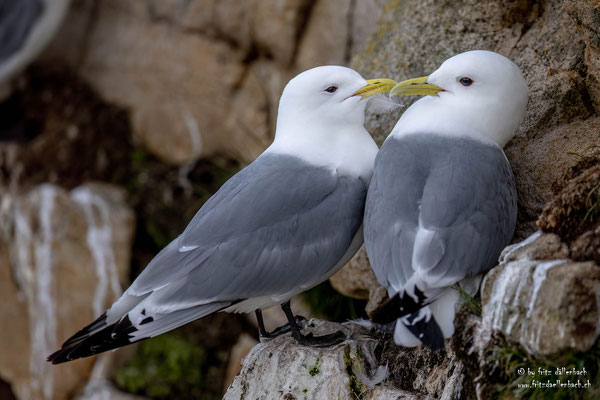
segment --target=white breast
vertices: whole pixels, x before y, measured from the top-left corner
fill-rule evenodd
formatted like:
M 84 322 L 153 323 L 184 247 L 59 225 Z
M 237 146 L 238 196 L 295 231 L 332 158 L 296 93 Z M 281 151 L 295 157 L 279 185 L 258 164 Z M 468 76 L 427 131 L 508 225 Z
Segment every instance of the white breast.
M 265 153 L 269 152 L 292 155 L 302 159 L 311 164 L 331 168 L 338 174 L 362 178 L 368 181 L 373 173 L 374 161 L 379 148 L 368 133 L 362 126 L 358 127 L 351 126 L 346 129 L 336 127 L 336 131 L 324 129 L 313 129 L 303 132 L 291 132 L 285 135 L 279 135 Z

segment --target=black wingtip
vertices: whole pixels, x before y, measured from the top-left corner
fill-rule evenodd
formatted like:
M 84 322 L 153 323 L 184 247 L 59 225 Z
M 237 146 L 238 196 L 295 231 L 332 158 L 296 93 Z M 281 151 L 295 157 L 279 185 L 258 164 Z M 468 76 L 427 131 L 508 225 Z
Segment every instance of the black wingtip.
M 82 330 L 66 341 L 60 349 L 48 356 L 47 361 L 53 364 L 58 364 L 101 353 L 106 351 L 115 349 L 132 343 L 131 338 L 131 334 L 137 330 L 132 324 L 127 315 L 118 322 L 107 326 L 91 335 L 79 334 L 85 331 L 87 327 Z M 95 323 L 90 324 L 92 327 Z
M 426 299 L 424 293 L 419 288 L 415 287 L 415 295 L 418 301 L 415 301 L 413 297 L 405 293 L 402 297 L 398 293 L 374 311 L 371 315 L 371 321 L 381 324 L 389 324 L 404 316 L 414 313 L 421 309 L 425 304 Z
M 62 347 L 65 347 L 82 340 L 89 336 L 92 333 L 107 325 L 106 322 L 106 311 L 98 318 L 93 322 L 80 330 L 72 336 L 65 341 L 62 345 Z
M 426 346 L 433 350 L 440 350 L 445 348 L 445 339 L 441 330 L 434 317 L 432 315 L 428 322 L 425 318 L 415 321 L 419 315 L 419 313 L 414 313 L 399 321 L 404 324 L 410 332 L 414 335 Z

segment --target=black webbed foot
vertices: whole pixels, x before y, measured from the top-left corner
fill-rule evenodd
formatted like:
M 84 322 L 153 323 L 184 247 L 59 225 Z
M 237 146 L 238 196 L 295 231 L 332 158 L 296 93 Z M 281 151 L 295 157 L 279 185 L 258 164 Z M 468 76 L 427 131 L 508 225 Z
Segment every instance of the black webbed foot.
M 338 331 L 331 334 L 319 336 L 315 336 L 311 333 L 304 335 L 300 334 L 300 331 L 296 336 L 292 330 L 292 335 L 297 342 L 302 345 L 314 347 L 327 347 L 339 344 L 346 340 L 346 335 L 342 331 Z
M 287 333 L 291 331 L 291 327 L 289 323 L 288 323 L 276 328 L 269 333 L 270 337 L 276 337 L 283 334 Z M 302 326 L 303 322 L 307 319 L 304 317 L 296 314 L 295 318 L 295 322 L 297 326 Z
M 338 344 L 342 342 L 346 339 L 346 335 L 340 331 L 335 332 L 331 334 L 320 336 L 313 336 L 312 332 L 307 335 L 302 335 L 297 321 L 298 317 L 294 317 L 290 307 L 290 302 L 288 301 L 281 306 L 288 319 L 288 326 L 289 326 L 293 337 L 299 344 L 314 347 L 326 347 Z
M 266 330 L 263 319 L 261 310 L 257 310 L 255 311 L 258 324 L 259 332 L 259 336 L 262 338 L 273 338 L 292 331 L 289 323 L 283 325 L 275 329 L 270 332 Z M 295 321 L 296 325 L 301 326 L 306 319 L 305 317 L 299 315 L 295 315 Z

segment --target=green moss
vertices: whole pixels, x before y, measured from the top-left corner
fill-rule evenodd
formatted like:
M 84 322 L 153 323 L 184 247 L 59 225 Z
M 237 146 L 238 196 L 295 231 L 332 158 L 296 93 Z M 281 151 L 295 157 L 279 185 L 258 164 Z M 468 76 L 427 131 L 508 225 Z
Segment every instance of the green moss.
M 164 230 L 160 229 L 154 221 L 150 220 L 146 220 L 144 225 L 145 231 L 151 239 L 153 243 L 157 248 L 161 249 L 165 247 L 170 243 L 171 239 L 165 232 Z
M 134 167 L 140 168 L 141 169 L 145 168 L 145 167 L 149 160 L 151 158 L 149 154 L 145 149 L 138 147 L 133 149 L 130 155 L 130 160 Z
M 317 358 L 314 365 L 310 367 L 308 372 L 311 377 L 315 377 L 316 375 L 320 374 L 321 370 L 320 372 L 319 362 L 320 360 L 321 359 Z
M 345 346 L 343 356 L 346 374 L 349 380 L 347 387 L 354 399 L 360 399 L 365 390 L 364 386 L 357 376 L 356 377 L 355 368 L 360 372 L 362 361 L 364 357 L 360 349 L 357 348 L 351 349 L 350 346 Z
M 588 194 L 586 198 L 585 205 L 587 210 L 583 220 L 583 224 L 589 218 L 592 222 L 600 210 L 600 184 L 592 188 Z
M 475 298 L 470 295 L 460 287 L 461 286 L 457 284 L 452 287 L 458 291 L 460 295 L 463 299 L 467 308 L 474 314 L 481 317 L 482 313 L 482 309 L 481 305 Z
M 192 345 L 185 340 L 173 334 L 165 334 L 141 343 L 140 349 L 130 363 L 116 371 L 114 378 L 118 387 L 128 392 L 147 396 L 157 399 L 171 399 L 182 398 L 190 399 L 201 398 L 203 385 L 202 369 L 207 360 L 203 349 Z
M 572 352 L 561 355 L 560 360 L 553 363 L 540 361 L 528 355 L 528 353 L 519 346 L 510 344 L 504 339 L 498 339 L 498 343 L 493 349 L 488 357 L 488 361 L 496 362 L 500 370 L 501 381 L 495 384 L 496 397 L 506 399 L 551 399 L 555 400 L 570 399 L 590 399 L 597 398 L 598 394 L 600 363 L 600 341 L 596 342 L 589 351 L 581 353 Z M 574 381 L 579 380 L 583 383 L 590 381 L 592 385 L 592 389 L 580 389 L 564 387 L 534 388 L 531 384 L 534 379 L 546 383 L 554 384 L 560 381 L 564 383 L 567 379 Z M 583 376 L 559 375 L 553 372 L 563 367 L 567 370 L 586 371 L 587 375 Z M 552 371 L 550 375 L 541 374 L 537 371 Z
M 349 319 L 366 318 L 366 314 L 364 311 L 366 305 L 366 301 L 351 299 L 334 290 L 328 280 L 304 293 L 303 295 L 313 313 L 319 317 L 338 322 L 345 321 Z

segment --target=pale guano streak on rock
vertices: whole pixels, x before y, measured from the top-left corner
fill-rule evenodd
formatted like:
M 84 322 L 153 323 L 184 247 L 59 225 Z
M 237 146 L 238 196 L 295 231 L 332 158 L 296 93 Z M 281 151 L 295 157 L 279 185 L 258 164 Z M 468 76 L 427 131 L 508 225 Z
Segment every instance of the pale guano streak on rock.
M 52 243 L 53 238 L 51 221 L 56 193 L 56 187 L 49 185 L 42 185 L 35 194 L 39 199 L 39 210 L 36 217 L 41 228 L 38 235 L 33 236 L 30 222 L 21 209 L 21 205 L 17 204 L 15 211 L 15 239 L 13 243 L 17 266 L 15 270 L 18 274 L 18 280 L 21 285 L 21 289 L 28 306 L 28 311 L 31 342 L 30 365 L 30 390 L 32 394 L 41 392 L 46 399 L 51 397 L 53 390 L 54 371 L 43 363 L 45 354 L 56 345 L 56 320 L 54 299 L 51 292 L 53 272 Z

